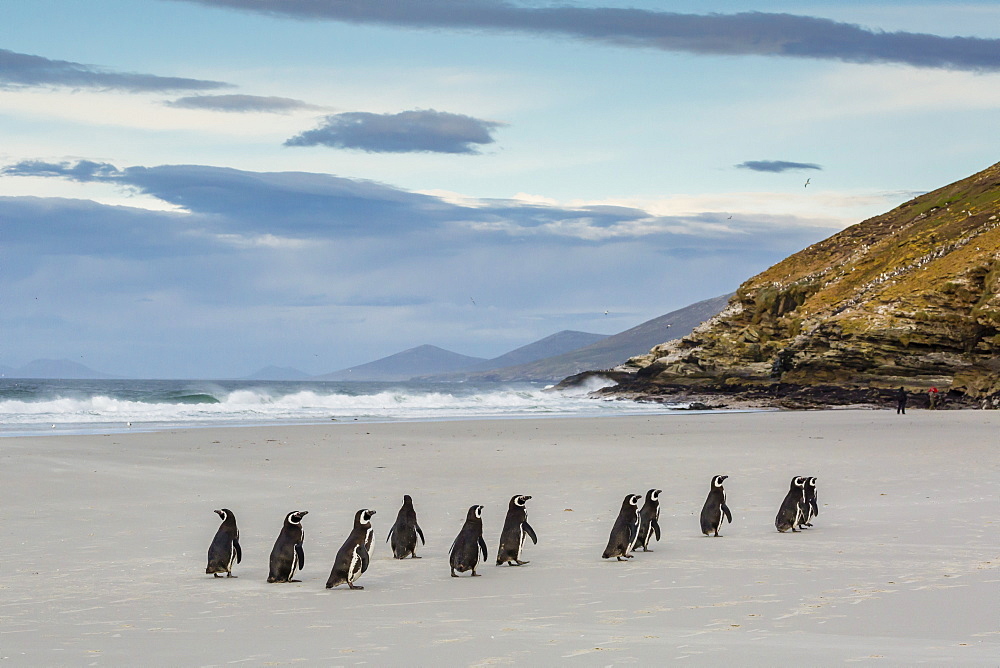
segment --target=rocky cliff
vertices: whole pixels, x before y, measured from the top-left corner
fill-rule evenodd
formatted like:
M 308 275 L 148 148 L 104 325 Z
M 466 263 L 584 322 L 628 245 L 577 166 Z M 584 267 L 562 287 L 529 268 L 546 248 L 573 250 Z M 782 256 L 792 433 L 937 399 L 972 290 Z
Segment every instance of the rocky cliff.
M 684 338 L 656 346 L 648 354 L 632 358 L 620 369 L 618 395 L 660 395 L 695 390 L 779 397 L 835 394 L 845 401 L 877 401 L 899 386 L 921 394 L 934 385 L 958 403 L 998 405 L 1000 396 L 1000 162 L 974 176 L 916 198 L 883 215 L 861 222 L 788 258 L 742 284 L 723 312 Z

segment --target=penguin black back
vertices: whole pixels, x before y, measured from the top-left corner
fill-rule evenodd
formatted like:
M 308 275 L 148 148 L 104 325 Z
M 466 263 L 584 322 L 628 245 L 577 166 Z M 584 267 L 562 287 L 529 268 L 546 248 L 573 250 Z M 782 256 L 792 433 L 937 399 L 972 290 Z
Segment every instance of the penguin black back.
M 638 537 L 639 521 L 639 503 L 642 497 L 635 494 L 628 494 L 624 498 L 618 515 L 612 529 L 607 546 L 602 556 L 605 560 L 615 556 L 618 561 L 634 557 L 630 553 Z
M 701 530 L 707 536 L 714 532 L 714 537 L 720 537 L 719 530 L 721 528 L 723 516 L 731 523 L 732 517 L 730 510 L 726 504 L 726 496 L 723 483 L 729 476 L 723 475 L 715 475 L 712 480 L 709 493 L 701 512 L 700 518 Z
M 417 521 L 415 510 L 410 495 L 404 495 L 402 506 L 398 512 L 395 522 L 387 535 L 387 542 L 391 541 L 390 545 L 395 559 L 402 559 L 408 556 L 412 558 L 420 558 L 415 553 L 418 535 L 421 543 L 425 544 L 423 533 Z
M 798 531 L 797 527 L 801 521 L 805 499 L 805 483 L 806 479 L 801 476 L 796 476 L 791 479 L 789 490 L 783 500 L 775 519 L 776 529 L 780 532 L 787 532 L 790 528 L 793 533 Z
M 284 523 L 272 549 L 269 561 L 269 575 L 267 579 L 268 583 L 289 582 L 299 582 L 293 579 L 295 572 L 304 567 L 304 551 L 302 546 L 304 538 L 304 531 L 301 525 L 301 520 L 309 511 L 292 511 L 285 516 Z
M 326 584 L 326 588 L 330 588 L 347 583 L 351 589 L 364 589 L 354 584 L 357 578 L 368 569 L 370 558 L 368 547 L 370 543 L 372 531 L 371 519 L 377 512 L 369 509 L 361 509 L 356 512 L 354 522 L 353 529 L 337 554 L 330 575 Z
M 239 540 L 239 532 L 234 514 L 230 509 L 224 509 L 214 511 L 223 520 L 208 550 L 206 574 L 213 574 L 216 578 L 221 577 L 220 573 L 226 573 L 226 577 L 237 577 L 232 574 L 232 566 L 241 562 L 242 555 Z
M 465 522 L 449 551 L 449 558 L 452 577 L 457 577 L 456 570 L 460 573 L 470 570 L 473 577 L 479 576 L 476 572 L 481 551 L 483 560 L 487 560 L 487 547 L 483 538 L 482 512 L 484 507 L 480 505 L 474 505 L 469 508 Z
M 520 559 L 525 536 L 531 537 L 533 543 L 537 544 L 537 537 L 534 531 L 527 521 L 526 503 L 533 497 L 524 495 L 515 495 L 510 499 L 508 509 L 500 539 L 496 562 L 498 566 L 505 562 L 509 565 L 523 565 L 529 563 Z
M 658 521 L 660 512 L 659 503 L 659 497 L 663 490 L 651 489 L 647 491 L 644 503 L 639 512 L 639 533 L 636 545 L 641 545 L 644 551 L 650 551 L 648 545 L 652 536 L 655 535 L 657 541 L 660 540 L 661 533 Z

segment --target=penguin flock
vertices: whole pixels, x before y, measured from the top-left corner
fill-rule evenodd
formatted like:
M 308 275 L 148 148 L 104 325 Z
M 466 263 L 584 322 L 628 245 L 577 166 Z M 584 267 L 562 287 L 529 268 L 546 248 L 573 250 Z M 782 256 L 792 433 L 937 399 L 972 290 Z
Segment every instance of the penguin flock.
M 626 494 L 610 533 L 602 558 L 623 561 L 634 557 L 633 552 L 640 547 L 647 553 L 653 536 L 658 542 L 661 538 L 659 497 L 663 490 L 652 488 L 644 495 Z M 364 589 L 356 581 L 369 567 L 373 536 L 371 520 L 376 510 L 361 509 L 356 512 L 352 530 L 336 555 L 326 588 L 347 584 L 350 589 Z M 286 514 L 282 527 L 270 553 L 268 583 L 300 582 L 293 577 L 305 564 L 303 519 L 309 511 L 295 510 Z M 483 534 L 482 505 L 473 505 L 467 510 L 465 522 L 448 551 L 451 577 L 467 572 L 476 578 L 481 555 L 483 563 L 488 560 L 488 550 Z M 813 526 L 811 520 L 818 515 L 816 476 L 794 476 L 775 518 L 775 527 L 781 533 L 798 531 Z M 532 497 L 527 495 L 514 495 L 509 502 L 496 557 L 496 565 L 522 566 L 531 562 L 521 559 L 526 537 L 537 545 L 537 535 L 528 522 L 526 504 Z M 233 565 L 241 563 L 242 555 L 236 518 L 230 509 L 215 510 L 222 521 L 209 547 L 206 573 L 217 577 L 233 577 Z M 416 553 L 418 537 L 422 546 L 425 542 L 410 495 L 404 495 L 402 505 L 386 538 L 395 559 L 420 558 Z M 720 537 L 723 519 L 732 524 L 732 514 L 727 504 L 723 483 L 729 476 L 717 475 L 711 479 L 709 492 L 700 514 L 701 531 L 706 536 Z

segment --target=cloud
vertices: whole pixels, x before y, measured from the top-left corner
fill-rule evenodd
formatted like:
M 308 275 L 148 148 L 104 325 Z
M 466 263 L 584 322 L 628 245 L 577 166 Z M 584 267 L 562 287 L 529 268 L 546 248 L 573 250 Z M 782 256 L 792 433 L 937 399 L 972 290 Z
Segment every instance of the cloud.
M 1000 40 L 965 37 L 947 37 L 917 33 L 870 30 L 860 26 L 816 17 L 760 12 L 695 15 L 637 9 L 565 6 L 525 7 L 498 0 L 400 0 L 389 4 L 364 0 L 184 0 L 209 6 L 225 7 L 308 20 L 328 20 L 422 28 L 478 29 L 560 35 L 630 47 L 654 48 L 668 51 L 715 55 L 756 55 L 835 60 L 857 63 L 899 63 L 919 67 L 977 71 L 1000 71 Z
M 115 186 L 183 207 L 180 211 L 158 211 L 54 197 L 0 197 L 0 255 L 8 354 L 24 360 L 47 356 L 52 341 L 84 352 L 95 367 L 147 377 L 236 376 L 276 362 L 321 374 L 428 342 L 475 355 L 509 340 L 512 348 L 560 329 L 583 329 L 591 314 L 608 308 L 635 313 L 635 322 L 734 289 L 741 281 L 830 233 L 829 228 L 806 227 L 795 216 L 658 215 L 641 206 L 448 198 L 416 193 L 370 181 L 303 172 L 254 172 L 199 165 L 132 166 L 122 168 L 96 161 L 61 162 L 27 161 L 0 168 L 0 176 L 36 177 Z M 38 318 L 55 313 L 60 322 L 38 325 Z M 480 306 L 470 320 L 470 294 Z M 317 368 L 314 353 L 323 353 L 323 368 Z
M 300 110 L 312 110 L 321 108 L 296 99 L 270 96 L 261 96 L 237 94 L 227 95 L 201 95 L 184 97 L 163 103 L 171 107 L 189 109 L 239 113 L 287 113 Z
M 348 112 L 327 116 L 320 127 L 302 133 L 286 141 L 285 146 L 314 146 L 321 145 L 336 148 L 356 149 L 380 153 L 429 152 L 461 154 L 478 154 L 476 146 L 494 143 L 492 132 L 504 124 L 463 115 L 432 110 L 413 110 L 392 114 L 378 114 L 363 112 Z
M 736 221 L 720 221 L 718 213 L 661 215 L 636 206 L 584 203 L 570 206 L 508 199 L 459 200 L 412 192 L 371 181 L 304 172 L 258 172 L 199 165 L 134 166 L 120 169 L 111 164 L 85 161 L 73 162 L 24 161 L 0 168 L 0 176 L 61 178 L 78 182 L 102 182 L 137 191 L 178 207 L 200 221 L 212 221 L 200 234 L 222 244 L 278 247 L 293 239 L 327 240 L 348 237 L 360 238 L 428 234 L 436 235 L 434 244 L 448 243 L 448 239 L 490 238 L 494 243 L 518 243 L 526 239 L 549 239 L 564 243 L 600 243 L 612 240 L 658 239 L 668 247 L 740 248 L 749 238 L 766 230 L 783 234 L 814 236 L 820 233 L 811 221 L 801 221 L 796 216 L 746 217 Z
M 116 72 L 69 61 L 53 60 L 47 58 L 0 49 L 0 88 L 39 86 L 60 86 L 106 90 L 122 90 L 130 92 L 158 92 L 192 90 L 208 90 L 232 87 L 223 82 L 174 77 L 166 77 L 148 74 Z
M 735 166 L 738 168 L 761 172 L 779 173 L 787 171 L 812 170 L 823 170 L 820 165 L 812 163 L 805 163 L 775 160 L 762 160 L 758 161 L 746 161 Z

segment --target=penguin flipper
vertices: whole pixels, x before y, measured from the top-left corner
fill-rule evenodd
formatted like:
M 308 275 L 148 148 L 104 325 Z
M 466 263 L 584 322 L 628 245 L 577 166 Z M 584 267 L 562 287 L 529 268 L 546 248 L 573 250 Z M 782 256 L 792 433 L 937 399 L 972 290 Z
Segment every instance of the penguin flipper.
M 634 545 L 638 535 L 638 531 L 639 527 L 637 522 L 635 523 L 631 523 L 629 527 L 629 531 L 627 545 Z
M 387 534 L 386 542 L 388 543 L 394 531 L 394 528 L 396 527 L 392 527 Z
M 812 499 L 811 504 L 813 510 L 813 514 L 814 516 L 818 516 L 818 505 L 816 501 Z
M 304 551 L 301 543 L 295 543 L 295 552 L 297 557 L 298 563 L 298 568 L 301 570 L 304 566 L 305 559 L 304 555 Z
M 651 525 L 655 534 L 657 541 L 660 541 L 661 531 L 657 519 L 651 519 Z
M 422 545 L 425 545 L 425 542 L 423 533 L 419 525 L 415 523 L 414 526 L 417 534 L 419 535 L 421 542 Z
M 456 545 L 461 534 L 458 535 L 453 541 L 449 549 L 449 555 L 453 554 Z
M 235 551 L 236 561 L 237 564 L 241 563 L 242 554 L 239 542 L 237 537 L 233 542 L 233 546 Z
M 483 556 L 484 561 L 488 560 L 487 547 L 485 541 L 481 535 L 478 540 L 478 544 Z
M 364 545 L 360 545 L 359 550 L 361 558 L 361 572 L 363 573 L 367 571 L 369 564 L 370 558 L 369 553 L 367 549 L 365 549 Z
M 522 525 L 525 532 L 532 540 L 534 544 L 537 544 L 537 537 L 532 527 L 525 521 Z
M 729 523 L 732 523 L 732 516 L 730 510 L 727 505 L 723 504 L 721 508 L 727 519 Z

